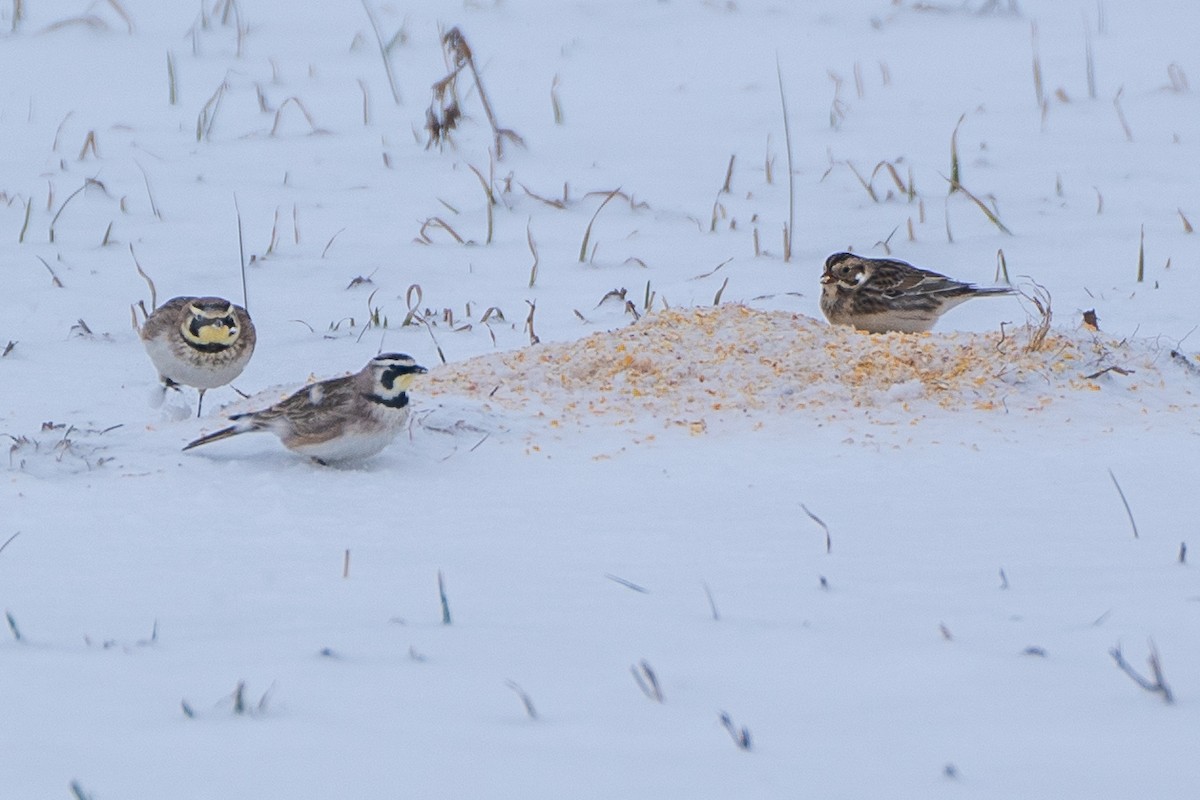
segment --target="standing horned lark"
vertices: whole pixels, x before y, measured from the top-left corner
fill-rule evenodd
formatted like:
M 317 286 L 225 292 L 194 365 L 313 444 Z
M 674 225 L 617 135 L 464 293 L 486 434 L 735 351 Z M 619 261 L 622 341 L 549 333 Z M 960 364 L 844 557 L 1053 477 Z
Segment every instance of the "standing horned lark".
M 164 384 L 168 387 L 186 385 L 198 388 L 200 397 L 196 416 L 201 414 L 203 397 L 206 390 L 228 384 L 242 372 L 252 356 L 256 341 L 255 328 L 245 308 L 218 297 L 176 297 L 166 302 L 149 315 L 140 331 L 140 337 Z
M 391 353 L 375 356 L 359 373 L 318 382 L 299 390 L 280 402 L 263 410 L 230 416 L 235 424 L 195 440 L 185 446 L 185 450 L 247 432 L 268 431 L 276 434 L 287 448 L 310 457 L 319 463 L 365 459 L 382 451 L 404 427 L 408 417 L 408 391 L 416 375 L 425 373 L 426 369 L 404 354 Z
M 1007 287 L 982 287 L 956 281 L 938 273 L 916 267 L 899 260 L 866 258 L 842 251 L 827 258 L 822 278 L 821 310 L 831 323 L 850 325 L 867 333 L 929 331 L 943 313 L 972 297 L 1011 294 L 1013 290 Z

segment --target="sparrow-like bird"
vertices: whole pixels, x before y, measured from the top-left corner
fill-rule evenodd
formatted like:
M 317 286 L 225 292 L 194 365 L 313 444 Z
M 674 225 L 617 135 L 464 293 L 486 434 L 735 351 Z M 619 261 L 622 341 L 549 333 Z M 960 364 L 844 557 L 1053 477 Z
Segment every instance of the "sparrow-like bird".
M 140 337 L 165 386 L 174 388 L 184 384 L 199 389 L 198 417 L 201 412 L 205 390 L 227 384 L 240 375 L 252 356 L 256 342 L 256 330 L 245 308 L 218 297 L 176 297 L 161 305 L 150 314 L 141 328 Z
M 982 287 L 954 280 L 938 273 L 916 267 L 900 260 L 868 258 L 841 251 L 828 257 L 821 280 L 822 288 L 820 308 L 830 323 L 849 325 L 868 333 L 929 331 L 945 311 L 973 297 L 1013 294 L 1011 287 Z
M 184 447 L 184 451 L 247 432 L 266 431 L 276 434 L 287 448 L 321 463 L 362 460 L 375 455 L 384 449 L 404 427 L 409 415 L 409 391 L 415 377 L 428 371 L 406 354 L 390 353 L 376 356 L 358 373 L 315 383 L 297 391 L 285 399 L 263 410 L 230 416 L 235 424 L 194 440 Z

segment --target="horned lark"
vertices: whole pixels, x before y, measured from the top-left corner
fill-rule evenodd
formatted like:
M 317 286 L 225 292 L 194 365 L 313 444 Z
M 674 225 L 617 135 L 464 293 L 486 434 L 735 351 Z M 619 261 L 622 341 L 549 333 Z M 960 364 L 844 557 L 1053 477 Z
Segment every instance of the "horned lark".
M 263 410 L 230 416 L 235 424 L 195 440 L 185 446 L 185 450 L 244 433 L 262 431 L 275 433 L 286 447 L 321 463 L 366 459 L 382 451 L 404 427 L 408 417 L 409 390 L 416 375 L 425 373 L 426 369 L 404 354 L 390 353 L 376 356 L 358 373 L 316 383 L 299 390 L 280 402 Z
M 957 281 L 935 272 L 919 268 L 899 260 L 866 258 L 842 251 L 827 258 L 822 278 L 821 310 L 831 323 L 850 325 L 867 333 L 929 331 L 943 313 L 972 297 L 1011 294 L 1013 289 L 1006 287 L 981 287 Z
M 149 315 L 140 331 L 141 339 L 164 384 L 168 387 L 176 387 L 181 384 L 198 388 L 200 397 L 196 416 L 201 414 L 203 397 L 206 390 L 228 384 L 242 372 L 252 356 L 256 341 L 255 328 L 245 308 L 218 297 L 176 297 L 166 302 Z

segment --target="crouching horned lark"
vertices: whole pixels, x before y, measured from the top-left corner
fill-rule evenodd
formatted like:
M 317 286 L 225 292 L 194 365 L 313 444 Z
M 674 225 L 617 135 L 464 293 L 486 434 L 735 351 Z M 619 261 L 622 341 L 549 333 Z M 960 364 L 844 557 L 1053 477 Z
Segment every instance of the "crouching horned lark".
M 191 386 L 199 390 L 198 417 L 201 412 L 205 390 L 227 384 L 240 375 L 252 356 L 256 341 L 255 328 L 245 308 L 218 297 L 176 297 L 166 302 L 149 315 L 140 331 L 140 338 L 166 387 Z
M 276 434 L 287 448 L 321 463 L 366 459 L 382 451 L 404 427 L 408 417 L 409 390 L 416 375 L 425 373 L 426 369 L 404 354 L 391 353 L 375 356 L 359 373 L 318 382 L 297 391 L 282 401 L 263 410 L 230 416 L 235 424 L 190 442 L 185 450 L 248 432 L 268 431 Z
M 842 251 L 827 258 L 822 278 L 821 310 L 831 323 L 849 325 L 868 333 L 929 331 L 945 311 L 973 297 L 1012 294 L 1014 289 L 1007 287 L 981 287 L 951 279 L 941 274 L 916 267 L 900 260 L 867 258 Z

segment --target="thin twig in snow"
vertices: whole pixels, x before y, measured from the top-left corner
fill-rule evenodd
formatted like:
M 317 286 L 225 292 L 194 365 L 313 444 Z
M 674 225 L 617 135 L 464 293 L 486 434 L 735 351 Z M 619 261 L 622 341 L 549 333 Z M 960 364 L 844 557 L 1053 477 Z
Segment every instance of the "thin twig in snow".
M 1109 651 L 1117 666 L 1142 688 L 1149 692 L 1160 694 L 1166 704 L 1170 704 L 1174 702 L 1173 694 L 1165 682 L 1157 650 L 1152 640 L 1149 644 L 1150 652 L 1147 660 L 1153 676 L 1153 680 L 1148 679 L 1139 673 L 1124 659 L 1120 645 L 1115 646 Z
M 1113 483 L 1118 492 L 1127 514 L 1132 528 L 1134 539 L 1140 538 L 1136 524 L 1130 506 L 1116 477 L 1112 470 L 1108 469 L 1109 473 Z
M 825 541 L 827 554 L 831 552 L 832 545 L 830 531 L 826 524 L 803 504 L 800 505 L 805 514 L 822 528 L 825 534 Z
M 662 691 L 656 675 L 648 662 L 644 659 L 637 665 L 631 665 L 630 670 L 638 686 L 648 698 L 662 704 L 664 700 Z
M 727 731 L 738 748 L 744 751 L 749 751 L 751 748 L 751 739 L 749 730 L 744 726 L 738 729 L 727 712 L 722 711 L 719 718 L 722 725 Z
M 505 685 L 516 693 L 520 699 L 528 716 L 532 720 L 538 720 L 538 715 L 530 697 L 522 688 L 522 687 L 512 680 L 508 680 Z

